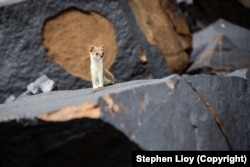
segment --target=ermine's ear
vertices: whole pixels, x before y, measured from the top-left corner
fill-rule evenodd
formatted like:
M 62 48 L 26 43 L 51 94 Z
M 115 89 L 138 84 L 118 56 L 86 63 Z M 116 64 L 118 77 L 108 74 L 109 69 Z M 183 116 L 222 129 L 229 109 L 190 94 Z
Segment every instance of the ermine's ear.
M 89 52 L 93 52 L 95 47 L 96 46 L 91 46 L 89 50 Z
M 103 49 L 104 49 L 104 45 L 99 46 Z

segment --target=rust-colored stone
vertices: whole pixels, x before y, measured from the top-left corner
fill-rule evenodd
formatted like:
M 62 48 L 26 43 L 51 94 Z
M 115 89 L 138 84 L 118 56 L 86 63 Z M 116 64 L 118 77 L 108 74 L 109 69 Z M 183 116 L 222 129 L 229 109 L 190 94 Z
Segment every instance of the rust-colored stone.
M 166 84 L 172 91 L 175 87 L 175 85 L 173 81 L 171 80 L 167 80 L 166 83 Z
M 120 110 L 120 109 L 119 105 L 115 104 L 112 98 L 109 94 L 107 94 L 102 97 L 107 104 L 108 104 L 107 108 L 108 110 L 111 114 L 116 113 Z
M 94 105 L 93 102 L 86 102 L 79 106 L 66 107 L 55 111 L 54 111 L 39 115 L 39 116 L 36 117 L 38 118 L 45 121 L 50 121 L 54 122 L 67 121 L 75 119 L 86 118 L 91 118 L 96 119 L 100 118 L 101 113 L 100 108 Z
M 171 73 L 176 73 L 174 72 L 181 73 L 185 69 L 189 61 L 189 57 L 185 50 L 191 48 L 192 46 L 191 36 L 187 25 L 184 19 L 177 11 L 176 7 L 170 1 L 160 0 L 149 1 L 145 0 L 129 0 L 129 4 L 135 16 L 137 23 L 139 27 L 150 44 L 154 45 L 160 50 L 163 55 L 166 62 Z

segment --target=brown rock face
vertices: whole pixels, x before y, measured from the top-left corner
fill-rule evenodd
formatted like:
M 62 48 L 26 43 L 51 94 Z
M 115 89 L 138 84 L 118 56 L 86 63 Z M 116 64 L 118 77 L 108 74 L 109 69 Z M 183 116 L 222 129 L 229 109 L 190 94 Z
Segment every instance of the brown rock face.
M 175 6 L 172 2 L 163 0 L 156 0 L 152 1 L 142 0 L 129 0 L 129 4 L 135 16 L 138 25 L 141 30 L 148 41 L 150 43 L 156 46 L 160 51 L 162 53 L 170 71 L 170 72 L 175 73 L 175 72 L 179 73 L 183 71 L 186 67 L 188 63 L 189 57 L 185 50 L 191 48 L 192 43 L 190 33 L 188 27 L 183 18 L 176 10 Z
M 115 34 L 113 26 L 109 20 L 99 14 L 95 12 L 83 12 L 74 8 L 72 8 L 61 12 L 54 17 L 47 20 L 44 25 L 43 34 L 43 43 L 47 49 L 47 55 L 50 60 L 54 61 L 58 64 L 64 68 L 70 73 L 75 76 L 79 77 L 86 80 L 90 80 L 90 70 L 89 47 L 92 45 L 98 45 L 105 44 L 105 52 L 104 65 L 106 69 L 110 68 L 114 61 L 117 52 L 117 48 L 116 43 Z

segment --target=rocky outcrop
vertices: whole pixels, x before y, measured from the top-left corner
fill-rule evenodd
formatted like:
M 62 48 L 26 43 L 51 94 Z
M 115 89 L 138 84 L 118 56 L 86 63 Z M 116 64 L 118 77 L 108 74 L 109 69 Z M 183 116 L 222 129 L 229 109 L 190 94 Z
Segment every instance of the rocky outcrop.
M 70 91 L 60 91 L 26 97 L 14 102 L 0 105 L 0 132 L 1 154 L 0 158 L 2 166 L 50 166 L 88 166 L 131 166 L 130 150 L 250 150 L 249 139 L 250 133 L 249 128 L 250 124 L 249 97 L 250 93 L 249 86 L 250 70 L 242 70 L 228 76 L 197 75 L 193 76 L 185 75 L 174 75 L 161 79 L 139 80 L 121 83 L 95 90 L 91 89 L 85 89 Z
M 188 69 L 187 73 L 193 74 L 202 73 L 207 73 L 211 74 L 224 75 L 239 69 L 246 68 L 250 67 L 250 51 L 249 47 L 250 31 L 232 24 L 222 19 L 221 19 L 204 29 L 198 32 L 193 35 L 193 51 L 190 60 L 192 64 Z
M 0 8 L 0 74 L 1 78 L 0 83 L 0 103 L 4 101 L 10 94 L 17 95 L 25 91 L 26 85 L 34 80 L 38 77 L 44 74 L 56 82 L 59 90 L 69 90 L 90 87 L 89 62 L 88 48 L 91 44 L 96 45 L 103 44 L 105 47 L 106 55 L 104 63 L 114 74 L 118 82 L 122 82 L 137 79 L 160 78 L 166 76 L 170 73 L 175 72 L 181 72 L 187 65 L 189 57 L 186 52 L 191 46 L 191 37 L 183 19 L 175 8 L 175 4 L 167 1 L 161 1 L 161 6 L 157 5 L 158 1 L 151 2 L 154 7 L 154 11 L 165 11 L 154 14 L 153 18 L 149 18 L 154 22 L 145 30 L 153 32 L 152 36 L 155 42 L 149 41 L 143 29 L 138 28 L 137 21 L 141 16 L 144 21 L 148 16 L 147 14 L 140 16 L 132 10 L 133 6 L 125 0 L 105 0 L 89 1 L 73 0 L 69 1 L 51 0 L 41 0 L 37 1 L 24 1 Z M 153 21 L 155 17 L 165 22 L 163 28 Z M 140 7 L 140 11 L 146 10 L 146 5 L 145 9 Z M 163 38 L 159 32 L 164 34 Z

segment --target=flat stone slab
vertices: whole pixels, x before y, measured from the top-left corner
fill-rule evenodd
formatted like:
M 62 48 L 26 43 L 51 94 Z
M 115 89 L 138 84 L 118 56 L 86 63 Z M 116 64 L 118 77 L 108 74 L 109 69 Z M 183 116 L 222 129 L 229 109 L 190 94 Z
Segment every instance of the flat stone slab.
M 139 80 L 121 83 L 99 89 L 83 89 L 71 91 L 56 91 L 22 98 L 12 102 L 0 105 L 0 142 L 2 146 L 0 159 L 4 166 L 35 166 L 68 166 L 73 162 L 79 165 L 97 165 L 116 166 L 122 161 L 125 167 L 131 165 L 130 151 L 135 150 L 250 150 L 249 139 L 250 116 L 249 91 L 249 78 L 248 71 L 241 70 L 242 74 L 238 76 L 226 76 L 226 77 L 207 75 L 184 76 L 174 75 L 161 79 Z

